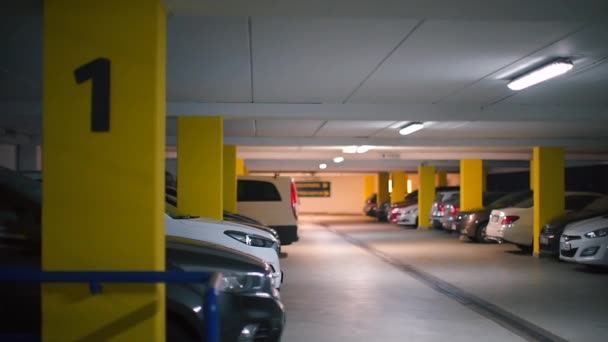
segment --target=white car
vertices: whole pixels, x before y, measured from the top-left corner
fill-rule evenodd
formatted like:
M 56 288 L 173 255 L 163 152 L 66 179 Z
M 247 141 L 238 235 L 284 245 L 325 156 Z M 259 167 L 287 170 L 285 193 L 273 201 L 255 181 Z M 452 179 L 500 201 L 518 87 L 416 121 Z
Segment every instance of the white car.
M 400 225 L 418 226 L 418 204 L 413 204 L 404 208 L 399 208 L 399 215 L 396 222 Z
M 276 238 L 266 231 L 231 222 L 210 220 L 208 219 L 173 216 L 165 214 L 165 234 L 169 236 L 185 238 L 213 243 L 239 251 L 256 257 L 266 262 L 271 266 L 273 273 L 273 283 L 276 288 L 280 288 L 282 281 L 282 276 L 279 259 L 279 244 Z
M 500 242 L 510 242 L 522 249 L 527 250 L 531 248 L 533 244 L 533 197 L 527 199 L 512 207 L 496 210 L 492 210 L 489 222 L 486 229 L 487 239 L 494 240 Z M 566 192 L 565 203 L 566 211 L 579 210 L 594 200 L 603 196 L 603 194 L 587 192 Z
M 560 239 L 560 260 L 569 261 L 590 265 L 608 265 L 608 216 L 605 215 L 567 225 Z

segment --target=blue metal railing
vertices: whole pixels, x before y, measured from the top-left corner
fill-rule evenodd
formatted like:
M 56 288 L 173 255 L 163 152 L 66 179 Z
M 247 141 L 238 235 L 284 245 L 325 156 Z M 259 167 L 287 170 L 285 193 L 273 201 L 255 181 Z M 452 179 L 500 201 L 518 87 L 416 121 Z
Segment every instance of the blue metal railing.
M 205 302 L 203 307 L 206 327 L 206 342 L 220 342 L 220 326 L 218 299 L 218 290 L 221 273 L 168 271 L 43 271 L 28 269 L 0 269 L 0 282 L 26 282 L 49 283 L 89 283 L 91 294 L 95 295 L 103 292 L 101 283 L 181 283 L 208 282 L 209 286 L 205 295 Z M 0 340 L 4 339 L 0 335 Z

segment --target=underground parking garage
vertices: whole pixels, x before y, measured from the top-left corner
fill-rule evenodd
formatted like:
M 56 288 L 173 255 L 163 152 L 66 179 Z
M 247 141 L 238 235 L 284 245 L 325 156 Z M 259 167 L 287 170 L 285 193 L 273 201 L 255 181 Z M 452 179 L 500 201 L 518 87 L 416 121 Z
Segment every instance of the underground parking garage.
M 479 339 L 489 341 L 604 341 L 607 331 L 608 200 L 607 65 L 608 4 L 600 0 L 583 0 L 573 4 L 551 1 L 383 1 L 276 2 L 168 0 L 109 1 L 7 1 L 0 6 L 0 298 L 0 340 L 39 341 L 430 341 Z

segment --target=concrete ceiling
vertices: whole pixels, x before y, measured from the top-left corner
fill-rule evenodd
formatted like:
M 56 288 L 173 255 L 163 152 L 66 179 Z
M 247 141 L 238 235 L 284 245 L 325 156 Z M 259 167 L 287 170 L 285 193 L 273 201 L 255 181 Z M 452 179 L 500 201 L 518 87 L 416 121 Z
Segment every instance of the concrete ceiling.
M 588 163 L 608 161 L 608 96 L 603 95 L 608 87 L 608 2 L 600 0 L 472 1 L 409 0 L 273 1 L 244 1 L 169 0 L 167 86 L 167 145 L 176 144 L 176 115 L 222 115 L 225 119 L 225 143 L 239 145 L 239 154 L 252 170 L 311 171 L 349 145 L 371 145 L 377 147 L 364 155 L 346 155 L 346 163 L 330 166 L 330 171 L 376 171 L 413 167 L 422 161 L 453 168 L 459 158 L 482 158 L 498 168 L 520 167 L 529 160 L 532 146 L 566 146 L 569 160 Z M 35 141 L 40 141 L 42 77 L 42 22 L 40 1 L 24 1 L 4 11 L 0 25 L 0 128 L 11 128 Z M 558 57 L 570 57 L 576 65 L 572 73 L 517 93 L 505 87 L 510 79 L 533 67 Z M 406 137 L 399 136 L 397 127 L 411 121 L 426 122 L 423 130 Z

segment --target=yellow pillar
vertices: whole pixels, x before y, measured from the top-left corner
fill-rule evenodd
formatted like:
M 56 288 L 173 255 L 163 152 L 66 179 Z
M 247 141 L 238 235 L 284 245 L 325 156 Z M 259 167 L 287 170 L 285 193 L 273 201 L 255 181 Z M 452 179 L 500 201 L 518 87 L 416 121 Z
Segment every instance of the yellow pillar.
M 542 227 L 550 220 L 555 217 L 564 213 L 565 209 L 565 176 L 564 153 L 563 148 L 547 147 L 534 147 L 533 152 L 533 178 L 534 200 L 533 250 L 534 255 L 538 255 L 540 250 L 539 245 L 539 238 Z
M 380 172 L 377 176 L 377 205 L 379 206 L 386 202 L 390 201 L 388 187 L 389 174 L 386 172 Z
M 436 176 L 436 186 L 438 187 L 443 186 L 447 186 L 447 172 L 445 171 L 437 171 Z
M 236 166 L 236 175 L 238 176 L 247 175 L 248 173 L 246 169 L 245 163 L 243 159 L 237 158 L 235 168 Z
M 534 169 L 534 160 L 531 160 L 530 163 L 530 190 L 533 190 L 534 188 Z
M 407 174 L 404 172 L 398 171 L 394 171 L 391 173 L 392 185 L 391 204 L 397 203 L 399 202 L 403 202 L 407 193 Z
M 223 158 L 223 179 L 224 185 L 223 190 L 224 210 L 235 213 L 237 212 L 237 183 L 236 172 L 237 168 L 236 151 L 236 146 L 232 145 L 224 145 Z
M 364 177 L 364 200 L 366 200 L 374 193 L 375 193 L 376 184 L 375 176 L 373 175 L 367 175 L 365 176 Z
M 428 227 L 430 222 L 430 213 L 433 202 L 435 198 L 435 166 L 424 166 L 420 165 L 418 169 L 419 181 L 418 198 L 419 228 Z
M 483 181 L 484 177 L 483 166 L 483 160 L 460 160 L 460 207 L 462 211 L 467 211 L 482 208 L 483 206 Z
M 139 1 L 107 0 L 54 0 L 44 1 L 43 158 L 42 268 L 46 270 L 162 271 L 165 267 L 165 244 L 163 210 L 165 155 L 165 98 L 166 14 L 160 0 Z M 42 340 L 47 341 L 163 341 L 165 337 L 165 286 L 161 284 L 104 284 L 102 294 L 91 295 L 88 284 L 49 284 L 42 285 Z
M 178 117 L 178 170 L 178 208 L 180 213 L 219 220 L 223 218 L 223 135 L 223 121 L 221 117 Z

